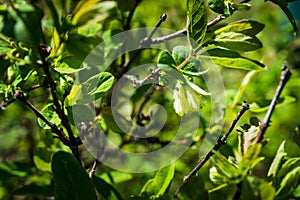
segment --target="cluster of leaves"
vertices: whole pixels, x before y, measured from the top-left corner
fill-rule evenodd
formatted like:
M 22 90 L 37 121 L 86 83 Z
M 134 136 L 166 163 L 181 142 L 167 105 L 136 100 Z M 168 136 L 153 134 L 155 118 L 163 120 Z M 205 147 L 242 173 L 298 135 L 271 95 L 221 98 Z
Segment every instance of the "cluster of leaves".
M 0 73 L 0 98 L 2 110 L 9 109 L 16 100 L 20 102 L 34 113 L 41 128 L 39 141 L 32 147 L 31 164 L 17 163 L 0 163 L 0 198 L 10 198 L 14 195 L 38 197 L 54 196 L 58 199 L 173 199 L 172 192 L 176 186 L 176 172 L 186 173 L 191 167 L 182 160 L 159 170 L 154 174 L 146 174 L 140 177 L 117 171 L 102 166 L 94 170 L 98 163 L 87 153 L 81 143 L 83 138 L 76 131 L 80 125 L 81 134 L 94 134 L 99 124 L 113 141 L 117 141 L 120 148 L 135 152 L 147 152 L 162 147 L 172 140 L 179 117 L 191 112 L 202 113 L 198 116 L 203 122 L 207 121 L 201 100 L 211 94 L 205 88 L 202 78 L 210 69 L 205 67 L 212 62 L 222 67 L 252 71 L 251 76 L 267 67 L 260 62 L 250 57 L 248 52 L 262 49 L 262 44 L 256 35 L 264 29 L 263 24 L 253 20 L 244 19 L 219 26 L 215 25 L 236 12 L 248 11 L 251 6 L 248 2 L 239 4 L 230 1 L 210 0 L 207 5 L 206 0 L 186 0 L 187 23 L 184 30 L 187 34 L 186 46 L 175 46 L 172 51 L 166 50 L 146 50 L 126 53 L 107 66 L 90 66 L 83 62 L 87 55 L 101 42 L 107 42 L 107 49 L 97 51 L 97 59 L 104 62 L 105 58 L 125 47 L 126 41 L 109 40 L 113 34 L 130 29 L 134 12 L 143 2 L 139 0 L 121 1 L 106 1 L 92 0 L 68 1 L 46 0 L 41 2 L 18 0 L 0 4 Z M 193 177 L 184 184 L 178 198 L 184 199 L 215 198 L 226 193 L 229 198 L 238 195 L 242 199 L 268 199 L 294 197 L 299 197 L 299 157 L 288 158 L 282 143 L 265 179 L 258 178 L 251 172 L 264 160 L 260 154 L 263 148 L 261 143 L 256 144 L 252 141 L 258 130 L 258 121 L 252 120 L 250 125 L 244 125 L 241 142 L 233 147 L 225 146 L 231 150 L 216 152 L 205 172 L 206 178 L 199 176 Z M 147 84 L 137 89 L 131 100 L 132 119 L 128 119 L 120 112 L 118 117 L 129 129 L 120 129 L 112 115 L 111 98 L 113 84 L 128 70 L 148 61 L 157 63 L 157 69 L 151 70 L 149 77 L 157 76 L 159 81 L 154 84 Z M 128 136 L 134 130 L 133 121 L 147 127 L 147 122 L 151 121 L 152 114 L 145 114 L 149 107 L 145 106 L 148 101 L 161 104 L 168 108 L 168 117 L 163 130 L 153 139 L 137 141 Z M 190 151 L 197 147 L 201 132 L 211 132 L 205 122 L 193 137 L 193 143 Z M 287 8 L 287 1 L 272 1 L 281 7 L 288 17 L 296 31 L 295 21 Z M 233 103 L 233 107 L 239 102 L 250 78 L 246 78 Z M 164 89 L 174 81 L 174 92 L 169 96 Z M 218 15 L 216 19 L 209 23 L 209 8 Z M 73 120 L 73 112 L 84 113 L 83 118 Z M 90 111 L 91 103 L 96 109 L 96 118 Z M 87 71 L 86 76 L 75 76 L 83 70 Z M 142 81 L 132 77 L 133 85 Z M 195 160 L 195 155 L 191 154 L 189 160 Z M 147 38 L 150 45 L 153 38 Z M 169 80 L 170 73 L 174 80 Z M 129 187 L 133 188 L 127 193 Z M 145 183 L 141 188 L 141 182 Z

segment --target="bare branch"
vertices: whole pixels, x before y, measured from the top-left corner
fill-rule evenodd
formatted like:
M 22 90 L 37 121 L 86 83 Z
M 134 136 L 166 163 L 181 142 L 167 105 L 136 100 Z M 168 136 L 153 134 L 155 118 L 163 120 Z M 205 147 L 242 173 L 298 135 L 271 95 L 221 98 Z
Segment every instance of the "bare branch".
M 264 135 L 267 129 L 270 124 L 270 120 L 276 105 L 282 91 L 286 84 L 290 78 L 292 74 L 287 66 L 283 66 L 282 68 L 280 80 L 275 94 L 270 105 L 265 117 L 260 127 L 260 129 L 257 135 L 255 143 L 259 143 L 263 141 Z

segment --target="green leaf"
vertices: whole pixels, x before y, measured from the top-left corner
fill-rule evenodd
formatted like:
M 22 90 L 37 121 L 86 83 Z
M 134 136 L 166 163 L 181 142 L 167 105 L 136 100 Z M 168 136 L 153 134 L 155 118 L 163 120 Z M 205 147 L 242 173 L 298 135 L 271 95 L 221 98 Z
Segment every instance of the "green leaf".
M 290 158 L 285 161 L 280 167 L 278 170 L 278 172 L 275 178 L 280 180 L 283 177 L 290 171 L 300 165 L 300 157 L 296 157 L 294 158 Z
M 208 0 L 208 4 L 211 10 L 212 10 L 217 13 L 222 14 L 224 14 L 225 7 L 224 0 Z
M 287 154 L 285 151 L 285 141 L 283 141 L 279 147 L 276 154 L 270 167 L 267 175 L 269 177 L 273 177 L 271 176 L 275 177 L 276 176 L 278 172 L 281 167 L 283 159 L 285 159 L 285 158 Z
M 276 105 L 276 109 L 277 108 L 287 105 L 296 101 L 296 98 L 295 97 L 287 96 L 283 97 L 285 98 L 280 98 L 277 103 Z M 268 110 L 269 106 L 261 107 L 255 102 L 254 102 L 250 104 L 250 111 L 252 112 L 259 113 L 264 112 Z
M 118 191 L 111 185 L 102 179 L 96 176 L 93 179 L 94 184 L 97 191 L 102 197 L 103 199 L 108 200 L 122 200 L 122 198 Z
M 79 27 L 78 30 L 78 34 L 86 37 L 93 37 L 97 35 L 100 31 L 102 28 L 102 24 L 93 24 L 89 23 Z
M 176 64 L 171 54 L 168 50 L 165 50 L 161 51 L 158 57 L 158 64 L 163 64 L 174 67 L 176 66 Z
M 199 99 L 200 99 L 199 93 L 196 93 L 194 89 L 192 89 L 189 85 L 185 84 L 182 84 L 181 81 L 177 81 L 173 94 L 174 102 L 173 106 L 175 110 L 176 113 L 180 116 L 181 116 L 191 111 L 194 112 L 198 112 L 200 109 L 200 103 Z M 202 90 L 202 89 L 197 86 L 197 92 L 202 92 Z M 188 83 L 192 84 L 191 82 Z M 203 92 L 206 93 L 204 90 Z
M 247 176 L 247 177 L 243 183 L 242 188 L 241 196 L 240 199 L 254 199 L 273 200 L 275 197 L 275 189 L 268 183 L 263 180 L 256 178 L 258 177 L 251 176 Z
M 51 123 L 56 125 L 60 125 L 61 121 L 61 120 L 58 115 L 54 110 L 53 108 L 53 104 L 52 103 L 47 105 L 41 110 L 41 112 L 47 120 Z M 44 129 L 51 129 L 44 121 L 39 118 L 38 119 L 38 124 Z
M 114 77 L 111 73 L 107 72 L 102 72 L 98 74 L 91 77 L 83 83 L 79 85 L 73 85 L 69 95 L 67 97 L 65 101 L 66 106 L 70 106 L 78 104 L 83 104 L 91 102 L 100 98 L 109 91 L 112 86 L 114 82 Z
M 145 195 L 148 197 L 156 197 L 156 198 L 164 194 L 167 190 L 170 184 L 173 179 L 175 171 L 175 164 L 172 164 L 168 166 L 161 169 L 157 171 L 154 178 L 147 181 L 146 183 L 143 187 L 140 193 L 140 195 Z
M 249 147 L 246 152 L 241 161 L 239 162 L 238 167 L 239 172 L 244 176 L 246 176 L 250 170 L 256 166 L 262 159 L 261 157 L 258 157 L 259 153 L 261 152 L 262 146 L 261 144 L 254 144 L 254 145 Z
M 187 0 L 187 33 L 189 41 L 191 47 L 195 49 L 202 45 L 202 42 L 205 36 L 207 27 L 207 10 L 206 1 L 204 0 Z
M 54 179 L 55 187 L 55 195 L 56 199 L 61 200 L 66 200 L 70 199 L 83 200 L 89 199 L 90 200 L 96 199 L 96 195 L 94 187 L 91 181 L 85 171 L 80 164 L 77 159 L 70 154 L 66 152 L 58 151 L 60 152 L 55 153 L 52 160 L 52 170 Z
M 54 69 L 59 72 L 63 74 L 71 74 L 82 70 L 85 69 L 84 67 L 80 68 L 73 68 L 65 62 L 60 63 L 57 67 L 54 68 Z
M 205 199 L 209 199 L 208 196 L 208 192 L 205 188 L 205 184 L 201 177 L 197 176 L 194 176 L 188 180 L 184 185 L 180 193 L 180 197 L 181 197 L 184 199 L 194 200 Z
M 245 19 L 237 22 L 231 23 L 225 26 L 218 29 L 214 32 L 216 35 L 225 32 L 231 32 L 242 33 L 249 36 L 253 36 L 257 34 L 261 31 L 262 31 L 265 26 L 265 25 L 253 20 Z
M 265 66 L 261 63 L 257 61 L 241 56 L 238 52 L 220 48 L 212 48 L 214 49 L 207 50 L 208 55 L 200 55 L 197 57 L 201 60 L 202 59 L 206 59 L 210 60 L 214 63 L 223 67 L 227 67 L 232 68 L 250 70 L 263 70 Z
M 284 12 L 288 18 L 293 27 L 294 31 L 295 36 L 296 34 L 298 29 L 297 26 L 296 22 L 292 14 L 288 8 L 288 1 L 286 0 L 269 0 L 280 7 Z
M 260 48 L 262 48 L 262 44 L 258 38 L 254 36 L 249 36 L 242 33 L 232 32 L 223 32 L 217 35 L 216 35 L 212 43 L 218 46 L 219 46 L 230 49 L 240 51 L 251 51 L 256 50 Z
M 52 157 L 54 153 L 55 152 L 45 147 L 39 147 L 34 150 L 34 154 L 33 159 L 35 164 L 38 169 L 42 171 L 46 171 L 51 172 L 51 163 Z
M 230 184 L 234 183 L 235 184 L 241 181 L 243 179 L 242 178 L 239 174 L 238 168 L 237 168 L 224 157 L 221 153 L 217 152 L 215 152 L 215 154 L 211 159 L 215 166 L 210 169 L 210 178 L 214 183 L 219 184 Z
M 90 21 L 94 22 L 98 22 L 101 21 L 107 17 L 107 12 L 116 6 L 116 2 L 112 1 L 89 0 L 88 0 L 84 1 L 80 1 L 77 5 L 75 9 L 73 11 L 73 15 L 72 24 L 82 25 L 85 24 Z
M 298 124 L 298 125 L 295 129 L 294 133 L 293 134 L 293 140 L 298 146 L 299 148 L 300 146 L 300 124 Z
M 181 64 L 183 62 L 188 58 L 190 53 L 190 49 L 188 47 L 184 46 L 177 46 L 173 48 L 172 52 L 172 56 L 175 62 L 176 67 L 177 66 Z
M 278 199 L 285 199 L 291 194 L 292 194 L 297 187 L 300 183 L 300 166 L 298 166 L 287 173 L 283 179 L 280 184 L 280 186 L 276 192 L 276 197 L 277 195 Z

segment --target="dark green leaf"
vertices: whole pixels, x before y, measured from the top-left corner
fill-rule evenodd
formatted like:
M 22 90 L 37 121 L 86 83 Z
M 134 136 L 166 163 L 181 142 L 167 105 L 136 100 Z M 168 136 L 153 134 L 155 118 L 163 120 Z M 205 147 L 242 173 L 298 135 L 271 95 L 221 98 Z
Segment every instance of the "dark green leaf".
M 205 36 L 207 27 L 207 12 L 206 1 L 204 0 L 187 0 L 187 18 L 188 16 L 187 25 L 187 31 L 190 44 L 194 49 L 202 45 L 202 42 Z
M 91 181 L 85 171 L 80 164 L 77 159 L 68 153 L 60 151 L 54 154 L 52 161 L 52 170 L 54 179 L 55 187 L 55 195 L 56 199 L 61 200 L 67 200 L 71 199 L 78 200 L 84 200 L 88 199 L 91 200 L 96 199 L 96 195 L 94 187 Z
M 218 48 L 214 48 L 207 51 L 208 55 L 199 55 L 199 59 L 207 59 L 218 65 L 225 67 L 241 69 L 250 70 L 263 70 L 264 65 L 261 63 L 257 61 L 246 58 L 242 56 L 237 52 L 225 49 Z
M 176 66 L 176 64 L 171 54 L 168 50 L 162 50 L 164 51 L 160 52 L 158 59 L 158 64 L 163 64 L 168 65 L 174 67 Z
M 208 0 L 208 4 L 211 10 L 212 10 L 217 13 L 222 14 L 224 14 L 224 11 L 225 7 L 224 0 Z
M 180 65 L 183 62 L 188 58 L 190 53 L 190 49 L 188 47 L 184 46 L 177 46 L 173 48 L 172 52 L 172 56 L 175 62 L 176 66 Z
M 175 171 L 175 166 L 176 165 L 172 164 L 168 166 L 163 168 L 158 171 L 153 179 L 148 180 L 141 190 L 140 195 L 145 195 L 148 197 L 156 197 L 156 198 L 164 194 L 167 190 L 170 184 L 173 179 Z
M 106 182 L 102 179 L 96 176 L 93 179 L 94 184 L 97 191 L 105 200 L 122 200 L 122 198 L 118 191 L 111 185 L 110 184 Z

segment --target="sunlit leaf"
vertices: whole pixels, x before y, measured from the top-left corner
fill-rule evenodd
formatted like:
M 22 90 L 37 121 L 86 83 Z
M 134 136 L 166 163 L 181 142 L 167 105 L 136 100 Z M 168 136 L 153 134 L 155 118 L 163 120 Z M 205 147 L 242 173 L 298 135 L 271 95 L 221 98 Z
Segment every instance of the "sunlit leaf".
M 54 153 L 54 152 L 49 149 L 45 147 L 39 147 L 34 150 L 34 154 L 33 159 L 36 166 L 39 170 L 51 172 L 51 163 L 52 157 Z
M 94 186 L 89 178 L 87 174 L 78 161 L 77 159 L 70 154 L 66 152 L 58 151 L 60 152 L 55 153 L 52 160 L 52 170 L 54 179 L 55 189 L 55 195 L 56 199 L 61 200 L 73 199 L 82 200 L 90 199 L 91 200 L 96 199 L 96 195 L 95 191 Z
M 189 40 L 191 47 L 196 48 L 202 45 L 202 42 L 205 36 L 207 27 L 207 10 L 206 1 L 204 0 L 187 0 L 187 18 L 188 16 L 187 23 L 187 31 Z
M 223 32 L 219 34 L 214 38 L 213 44 L 226 48 L 239 51 L 251 51 L 256 50 L 260 48 L 262 48 L 262 44 L 258 38 L 254 36 L 249 36 L 242 33 L 232 32 Z
M 167 190 L 170 184 L 173 179 L 175 171 L 175 164 L 172 164 L 168 166 L 160 169 L 160 170 L 157 171 L 153 179 L 148 180 L 141 190 L 140 195 L 145 195 L 148 197 L 158 197 L 164 194 Z
M 262 147 L 262 145 L 260 144 L 255 144 L 253 145 L 247 149 L 247 150 L 241 161 L 239 162 L 238 167 L 239 172 L 243 175 L 246 176 L 250 169 L 251 169 L 257 165 L 263 158 L 259 157 L 258 156 L 261 151 Z
M 71 68 L 67 63 L 63 62 L 61 63 L 56 67 L 54 69 L 59 72 L 65 74 L 71 74 L 82 70 L 85 69 L 84 67 L 80 68 Z
M 272 177 L 276 176 L 280 168 L 281 168 L 283 159 L 286 157 L 287 153 L 285 151 L 285 141 L 283 141 L 279 147 L 276 154 L 270 167 L 267 176 L 268 174 L 268 177 L 274 176 Z
M 45 106 L 41 111 L 41 112 L 48 121 L 53 124 L 58 125 L 61 123 L 61 120 L 58 115 L 53 108 L 53 104 L 49 104 Z M 41 127 L 45 129 L 50 129 L 50 128 L 42 119 L 38 118 L 38 122 Z
M 294 168 L 285 175 L 280 184 L 280 186 L 276 192 L 276 197 L 277 195 L 278 199 L 284 199 L 288 197 L 296 188 L 300 183 L 300 166 L 298 166 Z

